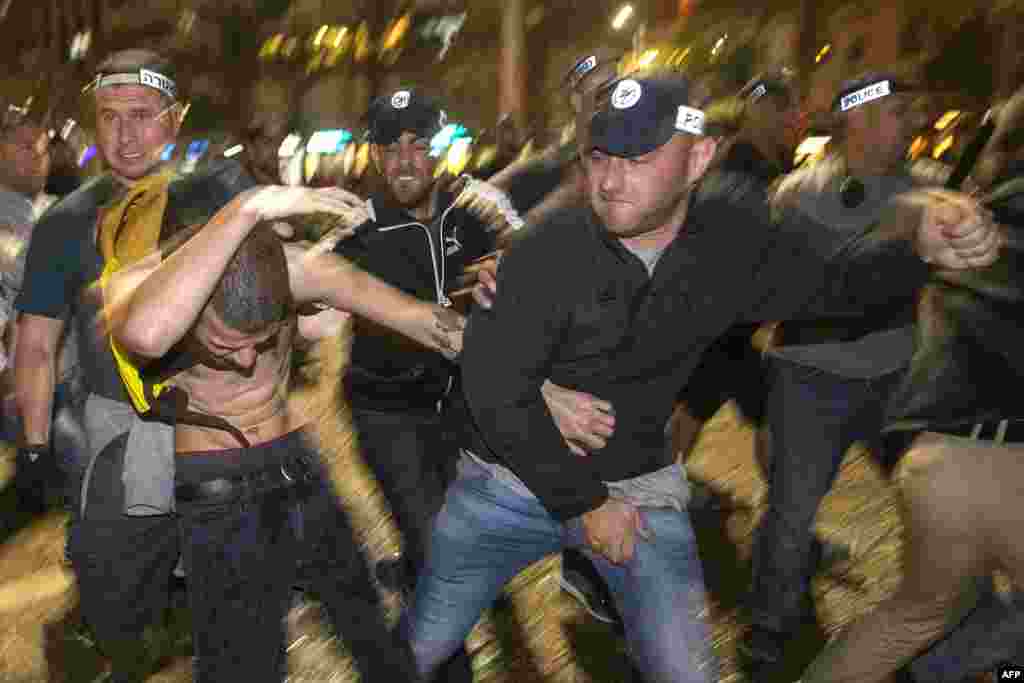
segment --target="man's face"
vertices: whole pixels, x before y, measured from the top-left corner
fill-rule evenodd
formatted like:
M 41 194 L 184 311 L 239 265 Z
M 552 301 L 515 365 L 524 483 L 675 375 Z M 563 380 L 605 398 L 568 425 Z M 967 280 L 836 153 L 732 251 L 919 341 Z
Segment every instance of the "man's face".
M 860 106 L 848 112 L 847 131 L 849 142 L 861 146 L 875 161 L 878 168 L 893 169 L 899 166 L 904 160 L 913 129 L 910 113 L 910 103 L 904 95 L 892 95 Z
M 289 133 L 287 119 L 284 115 L 271 117 L 255 123 L 246 131 L 245 156 L 249 170 L 257 181 L 262 184 L 280 184 L 280 172 L 279 151 L 282 143 Z
M 177 135 L 180 120 L 175 107 L 155 89 L 139 85 L 120 85 L 100 88 L 95 92 L 97 141 L 99 149 L 115 176 L 125 181 L 138 180 L 149 174 L 160 162 L 160 155 L 166 145 L 174 142 Z
M 32 125 L 22 124 L 6 132 L 0 140 L 0 183 L 19 193 L 32 198 L 44 189 L 50 168 L 49 140 L 45 130 Z
M 373 150 L 377 165 L 397 203 L 409 210 L 422 207 L 429 203 L 431 192 L 435 183 L 434 175 L 438 159 L 430 157 L 430 140 L 405 131 L 399 139 L 388 145 L 374 145 Z
M 592 206 L 609 231 L 618 237 L 634 237 L 659 228 L 666 224 L 687 196 L 690 183 L 688 175 L 692 138 L 678 133 L 662 146 L 642 156 L 630 158 L 612 156 L 595 148 L 589 153 L 587 180 Z
M 203 353 L 202 363 L 208 367 L 225 372 L 233 372 L 249 377 L 254 370 L 258 357 L 276 345 L 276 336 L 281 327 L 280 323 L 273 324 L 261 331 L 253 333 L 240 332 L 229 327 L 216 312 L 211 304 L 206 305 L 194 330 L 194 337 L 201 347 Z
M 791 160 L 797 143 L 799 123 L 799 109 L 792 97 L 781 94 L 770 94 L 763 97 L 751 107 L 751 116 L 757 126 L 758 134 L 775 143 L 780 155 L 786 157 Z

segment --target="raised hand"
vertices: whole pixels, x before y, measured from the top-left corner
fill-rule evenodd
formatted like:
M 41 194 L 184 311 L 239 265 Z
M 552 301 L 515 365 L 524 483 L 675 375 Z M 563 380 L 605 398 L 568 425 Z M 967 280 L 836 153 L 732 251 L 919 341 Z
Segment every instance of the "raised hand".
M 364 200 L 350 192 L 337 188 L 316 189 L 301 187 L 277 186 L 267 186 L 253 189 L 243 198 L 242 209 L 257 213 L 262 220 L 273 220 L 298 215 L 318 213 L 325 213 L 341 217 L 346 223 L 354 226 L 365 222 L 369 217 L 369 211 Z

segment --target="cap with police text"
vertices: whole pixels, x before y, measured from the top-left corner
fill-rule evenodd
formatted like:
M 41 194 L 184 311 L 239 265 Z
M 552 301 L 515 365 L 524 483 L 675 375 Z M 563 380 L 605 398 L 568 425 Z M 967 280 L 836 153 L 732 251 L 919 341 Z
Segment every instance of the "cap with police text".
M 616 156 L 631 157 L 643 155 L 665 144 L 677 133 L 704 135 L 705 112 L 690 106 L 690 85 L 683 77 L 656 77 L 652 78 L 622 78 L 609 86 L 591 122 L 589 146 Z
M 913 89 L 910 85 L 890 74 L 876 73 L 845 82 L 841 87 L 833 103 L 833 112 L 844 113 L 865 104 L 894 94 L 912 91 Z
M 401 89 L 380 97 L 372 102 L 367 113 L 369 141 L 376 144 L 391 144 L 400 138 L 403 133 L 410 132 L 419 137 L 431 139 L 447 124 L 447 115 L 435 99 L 413 90 Z

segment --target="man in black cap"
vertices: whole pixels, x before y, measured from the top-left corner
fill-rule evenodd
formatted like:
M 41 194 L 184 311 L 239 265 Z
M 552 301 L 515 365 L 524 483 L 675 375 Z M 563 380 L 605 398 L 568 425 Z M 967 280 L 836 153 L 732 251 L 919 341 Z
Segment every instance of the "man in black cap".
M 435 173 L 447 150 L 437 145 L 437 136 L 447 124 L 447 115 L 435 99 L 413 89 L 400 89 L 373 100 L 367 115 L 371 158 L 387 189 L 369 199 L 370 220 L 357 228 L 353 238 L 339 242 L 335 251 L 391 284 L 421 299 L 451 307 L 450 292 L 466 265 L 494 248 L 494 235 L 465 209 L 453 205 L 454 197 L 447 192 Z M 363 455 L 380 483 L 403 538 L 404 556 L 378 564 L 378 578 L 389 588 L 410 590 L 424 561 L 431 522 L 440 506 L 456 453 L 443 424 L 443 405 L 456 379 L 456 366 L 439 354 L 411 344 L 399 336 L 359 319 L 343 383 Z
M 505 582 L 531 563 L 568 545 L 582 548 L 594 562 L 615 596 L 634 663 L 649 683 L 718 680 L 706 624 L 703 580 L 695 540 L 686 512 L 687 486 L 683 469 L 665 446 L 664 429 L 676 398 L 705 347 L 736 321 L 784 318 L 798 311 L 867 304 L 921 284 L 929 271 L 922 258 L 950 267 L 989 262 L 998 250 L 999 234 L 967 199 L 955 196 L 912 196 L 894 204 L 892 220 L 835 255 L 828 235 L 810 230 L 799 215 L 779 206 L 784 219 L 772 222 L 764 192 L 740 175 L 721 172 L 702 179 L 715 153 L 715 141 L 703 135 L 704 113 L 692 106 L 688 84 L 680 79 L 621 79 L 601 97 L 589 131 L 586 160 L 589 205 L 560 211 L 511 246 L 502 261 L 496 295 L 490 307 L 471 314 L 462 359 L 465 400 L 476 430 L 463 447 L 460 472 L 435 523 L 429 559 L 419 581 L 408 626 L 419 669 L 428 679 L 459 645 Z M 582 459 L 569 450 L 546 407 L 540 389 L 546 379 L 603 397 L 616 406 L 616 430 L 604 448 Z
M 807 606 L 810 585 L 822 548 L 814 538 L 813 523 L 820 502 L 830 488 L 845 453 L 854 442 L 876 440 L 881 430 L 883 404 L 908 363 L 912 347 L 912 290 L 892 289 L 892 305 L 865 316 L 856 310 L 830 319 L 782 324 L 783 346 L 768 351 L 770 386 L 766 405 L 769 504 L 755 535 L 752 585 L 747 604 L 751 626 L 740 643 L 752 672 L 765 675 L 781 666 L 784 644 L 810 612 Z M 840 123 L 836 152 L 813 166 L 796 171 L 784 179 L 778 191 L 806 217 L 812 229 L 829 236 L 836 251 L 877 221 L 893 197 L 916 186 L 904 163 L 912 129 L 908 87 L 890 74 L 873 74 L 844 83 L 832 107 Z

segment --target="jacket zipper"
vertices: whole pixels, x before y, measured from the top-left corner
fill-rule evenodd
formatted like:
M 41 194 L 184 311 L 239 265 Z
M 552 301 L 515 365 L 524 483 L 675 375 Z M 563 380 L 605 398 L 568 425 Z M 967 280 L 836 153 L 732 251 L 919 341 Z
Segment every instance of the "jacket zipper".
M 431 258 L 437 303 L 445 307 L 452 307 L 452 302 L 444 291 L 446 256 L 444 252 L 444 225 L 448 214 L 454 206 L 449 206 L 443 213 L 441 218 L 439 234 L 442 250 L 440 256 L 441 260 L 440 269 L 438 265 L 438 253 L 428 226 L 418 222 L 411 222 L 380 228 L 379 232 L 386 232 L 415 226 L 421 228 L 426 236 Z

